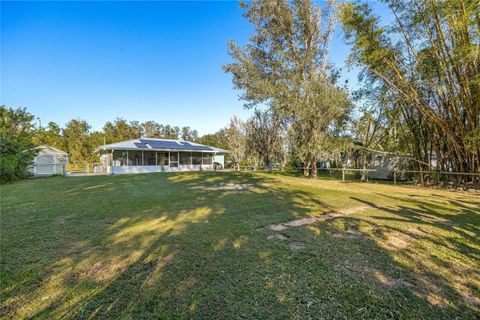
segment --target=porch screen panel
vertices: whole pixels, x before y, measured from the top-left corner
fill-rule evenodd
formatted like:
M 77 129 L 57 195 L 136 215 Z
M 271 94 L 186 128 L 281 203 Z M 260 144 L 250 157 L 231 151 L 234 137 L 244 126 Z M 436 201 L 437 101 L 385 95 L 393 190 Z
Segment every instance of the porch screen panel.
M 157 165 L 168 165 L 168 152 L 157 152 Z
M 192 164 L 194 165 L 198 165 L 202 164 L 202 153 L 198 153 L 194 152 L 193 154 L 192 152 Z
M 170 152 L 170 167 L 178 167 L 178 153 L 176 152 Z
M 180 152 L 180 165 L 190 165 L 192 164 L 191 153 L 192 152 Z
M 156 165 L 156 156 L 154 151 L 144 151 L 144 165 Z
M 126 166 L 127 164 L 127 151 L 114 150 L 113 153 L 113 161 L 112 165 L 115 166 Z
M 142 151 L 138 151 L 130 150 L 128 152 L 128 165 L 131 166 L 141 166 L 142 164 Z
M 206 165 L 211 165 L 213 162 L 213 154 L 209 153 L 203 153 L 203 164 Z

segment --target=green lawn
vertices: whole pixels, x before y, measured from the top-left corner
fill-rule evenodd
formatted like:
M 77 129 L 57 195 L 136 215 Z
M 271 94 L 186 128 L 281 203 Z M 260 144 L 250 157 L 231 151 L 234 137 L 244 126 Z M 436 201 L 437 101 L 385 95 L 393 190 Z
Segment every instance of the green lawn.
M 480 290 L 480 195 L 413 187 L 358 183 L 254 173 L 204 173 L 154 174 L 68 178 L 64 177 L 33 179 L 1 187 L 1 317 L 6 318 L 82 319 L 99 318 L 158 318 L 249 319 L 368 318 L 474 318 L 479 316 Z M 279 231 L 270 230 L 269 225 L 286 222 L 314 215 L 319 221 Z

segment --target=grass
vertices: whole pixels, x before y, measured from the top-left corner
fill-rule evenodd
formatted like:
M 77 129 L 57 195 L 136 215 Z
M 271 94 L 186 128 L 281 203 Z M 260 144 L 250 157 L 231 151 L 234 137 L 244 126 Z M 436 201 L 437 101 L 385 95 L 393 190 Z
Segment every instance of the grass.
M 263 318 L 301 319 L 316 318 L 402 318 L 407 319 L 474 318 L 479 316 L 480 290 L 479 257 L 480 199 L 478 195 L 405 186 L 361 183 L 254 173 L 202 173 L 155 174 L 67 178 L 58 177 L 29 180 L 1 187 L 1 318 L 78 319 L 132 318 L 137 319 L 202 318 L 206 319 Z M 336 211 L 345 212 L 351 213 L 282 231 L 282 240 L 268 225 Z M 246 186 L 246 190 L 225 190 L 220 183 Z

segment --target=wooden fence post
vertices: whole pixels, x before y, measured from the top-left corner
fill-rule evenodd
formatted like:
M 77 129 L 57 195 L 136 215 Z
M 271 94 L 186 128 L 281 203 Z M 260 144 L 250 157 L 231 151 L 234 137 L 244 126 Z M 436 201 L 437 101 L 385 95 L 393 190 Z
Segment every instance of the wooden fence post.
M 342 168 L 342 181 L 345 182 L 345 170 L 346 169 Z
M 394 170 L 393 175 L 394 180 L 394 184 L 396 184 L 396 170 Z

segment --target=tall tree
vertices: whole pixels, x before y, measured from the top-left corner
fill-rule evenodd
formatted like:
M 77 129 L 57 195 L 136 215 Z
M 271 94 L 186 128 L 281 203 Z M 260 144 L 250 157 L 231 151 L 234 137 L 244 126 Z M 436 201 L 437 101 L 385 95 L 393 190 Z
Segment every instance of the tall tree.
M 162 126 L 158 123 L 154 121 L 147 121 L 143 123 L 142 124 L 143 134 L 145 137 L 154 138 L 161 138 L 161 134 Z
M 127 120 L 121 118 L 117 118 L 112 122 L 108 122 L 104 125 L 103 130 L 105 134 L 106 139 L 106 143 L 111 143 L 120 141 L 124 140 L 137 139 L 141 137 L 143 133 L 142 128 L 138 121 L 127 122 Z
M 48 123 L 47 128 L 39 128 L 36 132 L 34 136 L 33 140 L 35 144 L 40 145 L 44 144 L 60 149 L 64 149 L 63 143 L 64 141 L 61 133 L 61 129 L 59 125 L 52 121 Z
M 245 126 L 246 130 L 246 149 L 248 154 L 253 156 L 259 162 L 270 170 L 275 162 L 280 162 L 283 166 L 287 154 L 286 149 L 286 140 L 285 131 L 282 125 L 281 120 L 278 115 L 269 109 L 264 111 L 256 109 L 253 116 L 248 120 Z
M 33 146 L 32 138 L 35 132 L 34 126 L 32 123 L 34 116 L 27 112 L 25 108 L 14 109 L 1 105 L 0 110 L 0 182 L 4 183 L 13 181 L 24 178 L 28 176 L 28 168 L 32 163 L 35 153 Z
M 229 53 L 235 62 L 225 65 L 224 70 L 232 74 L 235 87 L 242 90 L 241 98 L 246 101 L 245 107 L 250 108 L 257 105 L 266 105 L 290 124 L 290 131 L 297 155 L 305 164 L 306 168 L 311 167 L 314 175 L 317 173 L 316 166 L 318 155 L 326 145 L 322 141 L 329 136 L 328 131 L 349 111 L 348 94 L 336 86 L 336 77 L 328 60 L 328 53 L 335 24 L 332 6 L 319 7 L 308 0 L 297 0 L 290 2 L 283 0 L 274 1 L 258 0 L 249 3 L 242 2 L 241 6 L 246 9 L 244 16 L 254 26 L 255 32 L 250 38 L 249 42 L 243 49 L 233 42 L 229 42 Z M 308 174 L 307 168 L 304 174 Z
M 233 116 L 228 127 L 226 129 L 226 135 L 228 139 L 228 146 L 229 154 L 234 164 L 239 170 L 240 166 L 240 161 L 244 160 L 245 156 L 246 143 L 245 134 L 245 124 L 237 116 Z
M 480 3 L 476 0 L 430 1 L 415 1 L 391 0 L 386 1 L 396 19 L 388 26 L 382 26 L 367 4 L 345 3 L 342 8 L 342 19 L 347 38 L 352 45 L 351 62 L 363 69 L 365 84 L 379 88 L 389 93 L 388 107 L 397 111 L 403 130 L 411 139 L 409 146 L 416 160 L 415 165 L 422 170 L 429 169 L 432 157 L 436 158 L 437 170 L 478 173 L 480 169 L 480 25 L 479 21 Z M 458 181 L 465 177 L 458 175 Z
M 220 130 L 213 134 L 207 134 L 200 137 L 197 141 L 198 143 L 215 147 L 227 150 L 228 148 L 228 142 L 227 129 L 225 128 L 220 129 Z
M 93 152 L 92 148 L 89 144 L 89 139 L 90 125 L 84 120 L 77 119 L 73 119 L 67 123 L 65 127 L 62 131 L 65 142 L 64 143 L 66 147 L 69 154 L 69 159 L 74 161 L 77 160 L 85 160 L 89 159 Z
M 191 130 L 190 127 L 182 127 L 181 131 L 181 135 L 180 138 L 184 140 L 195 142 L 198 138 L 198 132 L 195 130 Z
M 164 125 L 163 128 L 162 135 L 161 133 L 162 138 L 169 139 L 178 139 L 180 135 L 180 128 L 177 126 L 173 126 L 173 127 L 169 125 Z

